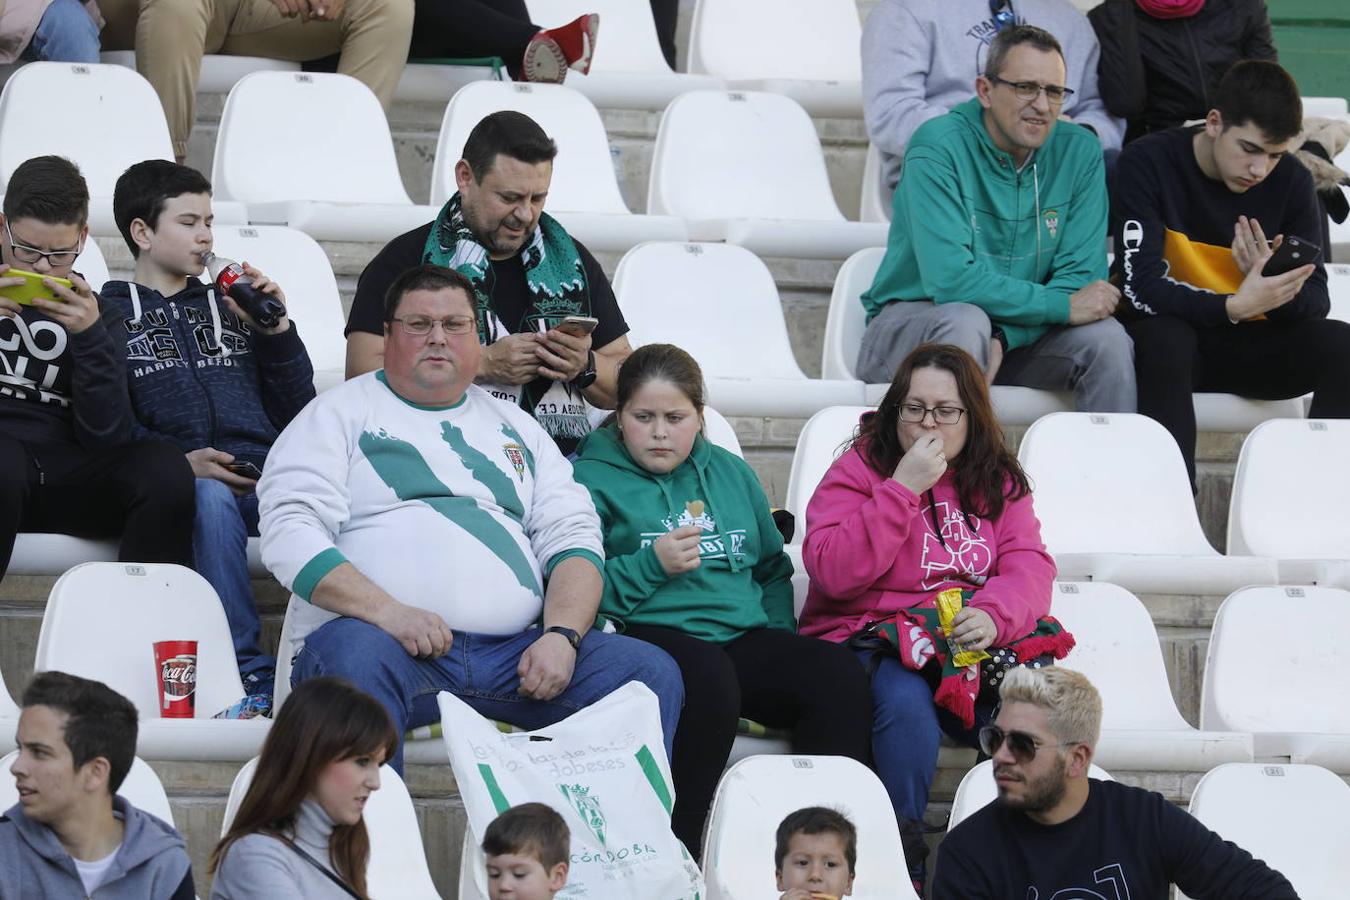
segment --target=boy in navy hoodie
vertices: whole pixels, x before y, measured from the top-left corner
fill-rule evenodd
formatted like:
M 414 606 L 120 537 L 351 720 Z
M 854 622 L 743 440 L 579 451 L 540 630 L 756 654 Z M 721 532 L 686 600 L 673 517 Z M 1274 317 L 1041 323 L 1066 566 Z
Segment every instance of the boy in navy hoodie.
M 314 395 L 312 366 L 295 326 L 284 315 L 274 327 L 263 329 L 230 298 L 196 277 L 202 272 L 202 253 L 213 249 L 210 183 L 195 170 L 161 159 L 134 164 L 117 180 L 114 196 L 114 218 L 136 262 L 133 282 L 107 282 L 103 301 L 125 320 L 127 377 L 139 435 L 167 438 L 184 451 L 196 477 L 196 517 L 192 536 L 197 569 L 219 594 L 231 627 L 237 662 L 248 695 L 233 715 L 269 714 L 275 659 L 260 650 L 260 623 L 251 590 L 247 560 L 247 535 L 258 535 L 256 478 L 277 435 Z M 280 287 L 246 264 L 244 268 L 259 289 L 285 301 Z

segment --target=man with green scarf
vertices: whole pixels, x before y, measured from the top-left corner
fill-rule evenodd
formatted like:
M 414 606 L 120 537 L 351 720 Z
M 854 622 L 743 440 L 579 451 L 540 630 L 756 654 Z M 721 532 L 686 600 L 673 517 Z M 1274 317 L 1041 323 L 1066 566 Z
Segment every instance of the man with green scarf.
M 596 259 L 543 209 L 551 179 L 556 145 L 530 117 L 512 110 L 489 114 L 472 129 L 455 170 L 458 192 L 449 199 L 434 221 L 393 239 L 370 263 L 361 275 L 347 326 L 347 379 L 382 367 L 384 347 L 382 312 L 387 288 L 403 272 L 427 262 L 462 272 L 475 287 L 479 338 L 485 348 L 477 383 L 495 396 L 529 411 L 567 455 L 590 429 L 589 408 L 613 409 L 618 367 L 632 350 L 626 336 L 628 329 L 608 281 Z M 574 326 L 559 327 L 567 317 L 595 318 L 599 323 L 589 335 Z

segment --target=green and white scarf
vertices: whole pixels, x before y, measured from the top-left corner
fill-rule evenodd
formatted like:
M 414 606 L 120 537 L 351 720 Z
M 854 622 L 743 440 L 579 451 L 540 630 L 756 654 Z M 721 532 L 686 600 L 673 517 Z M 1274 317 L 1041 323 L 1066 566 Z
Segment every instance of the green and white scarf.
M 560 223 L 547 214 L 541 214 L 539 225 L 521 254 L 527 283 L 532 300 L 517 323 L 503 323 L 511 333 L 538 332 L 552 328 L 569 315 L 590 316 L 590 296 L 585 270 L 575 244 Z M 476 314 L 480 342 L 486 346 L 496 340 L 495 313 L 491 306 L 492 268 L 488 249 L 477 240 L 463 219 L 459 192 L 448 200 L 434 222 L 423 252 L 423 262 L 454 269 L 467 277 L 475 288 Z M 590 431 L 584 398 L 568 385 L 541 377 L 518 388 L 507 386 L 492 390 L 495 395 L 516 395 L 518 404 L 532 415 L 553 438 L 574 441 Z

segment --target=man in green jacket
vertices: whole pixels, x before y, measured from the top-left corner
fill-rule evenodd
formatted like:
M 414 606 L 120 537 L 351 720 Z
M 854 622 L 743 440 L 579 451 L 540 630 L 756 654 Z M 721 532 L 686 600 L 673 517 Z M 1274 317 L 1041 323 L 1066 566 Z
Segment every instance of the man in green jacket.
M 1002 30 L 990 46 L 985 74 L 976 79 L 976 97 L 920 127 L 909 145 L 896 195 L 887 251 L 872 286 L 862 297 L 868 320 L 857 364 L 858 377 L 872 383 L 889 382 L 902 359 L 923 341 L 953 343 L 967 350 L 983 365 L 991 382 L 1073 392 L 1079 411 L 1134 412 L 1136 403 L 1132 342 L 1113 314 L 1121 294 L 1105 280 L 1108 200 L 1099 143 L 1089 130 L 1056 120 L 1069 91 L 1063 85 L 1066 69 L 1060 45 L 1051 34 L 1035 26 L 1017 25 Z

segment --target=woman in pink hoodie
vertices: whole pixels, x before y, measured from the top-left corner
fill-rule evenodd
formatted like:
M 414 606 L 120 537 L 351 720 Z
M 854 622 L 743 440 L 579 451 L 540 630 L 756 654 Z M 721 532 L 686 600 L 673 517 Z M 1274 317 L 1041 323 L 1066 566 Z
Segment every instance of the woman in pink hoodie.
M 950 587 L 977 591 L 953 622 L 950 636 L 971 651 L 1004 646 L 1029 634 L 1049 611 L 1055 567 L 1042 542 L 1027 478 L 1013 454 L 1004 447 L 983 373 L 973 357 L 951 345 L 924 344 L 905 358 L 877 411 L 863 417 L 855 438 L 819 484 L 807 509 L 804 561 L 812 583 L 799 626 L 799 633 L 844 642 L 870 624 L 908 608 L 932 605 L 937 593 Z M 943 730 L 973 747 L 979 726 L 986 724 L 992 711 L 977 704 L 975 728 L 965 728 L 957 717 L 934 704 L 932 670 L 914 671 L 893 654 L 877 656 L 872 682 L 874 709 L 873 751 L 876 767 L 899 818 L 911 872 L 921 877 L 923 869 L 922 823 Z

